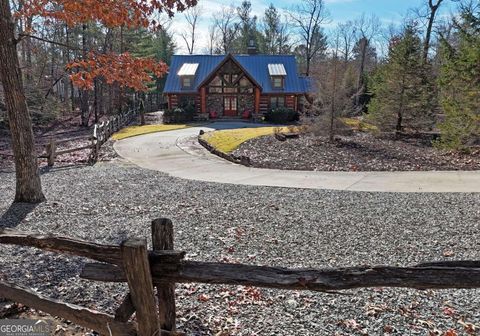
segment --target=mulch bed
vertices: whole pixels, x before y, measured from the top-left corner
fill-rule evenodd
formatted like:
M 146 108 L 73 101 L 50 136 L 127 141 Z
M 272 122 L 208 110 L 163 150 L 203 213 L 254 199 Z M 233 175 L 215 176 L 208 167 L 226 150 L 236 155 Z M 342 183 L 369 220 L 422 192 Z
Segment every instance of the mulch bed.
M 411 171 L 450 170 L 480 170 L 480 149 L 473 150 L 470 154 L 444 152 L 432 147 L 430 140 L 404 137 L 399 139 L 392 136 L 379 138 L 367 133 L 356 133 L 350 136 L 337 136 L 334 142 L 329 142 L 327 138 L 306 134 L 284 141 L 279 141 L 273 136 L 269 136 L 253 139 L 244 143 L 236 150 L 232 154 L 239 156 L 246 156 L 250 158 L 250 162 L 253 167 L 290 170 L 329 171 Z

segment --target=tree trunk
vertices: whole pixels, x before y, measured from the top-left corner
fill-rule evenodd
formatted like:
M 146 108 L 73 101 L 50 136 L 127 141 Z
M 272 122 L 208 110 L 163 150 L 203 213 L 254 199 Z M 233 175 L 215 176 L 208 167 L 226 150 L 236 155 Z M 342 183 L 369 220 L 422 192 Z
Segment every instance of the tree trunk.
M 12 146 L 15 159 L 16 181 L 16 189 L 15 202 L 19 202 L 38 203 L 45 200 L 42 190 L 34 144 L 34 139 L 31 119 L 26 102 L 23 84 L 14 34 L 14 25 L 10 9 L 9 0 L 0 0 L 0 69 L 1 81 L 3 86 L 6 105 L 12 139 Z
M 357 90 L 355 100 L 355 106 L 358 107 L 360 106 L 360 98 L 363 94 L 363 87 L 364 85 L 363 80 L 363 76 L 365 67 L 367 48 L 369 43 L 368 39 L 364 37 L 360 41 L 361 55 L 357 84 Z
M 431 36 L 433 28 L 433 25 L 435 21 L 436 14 L 439 8 L 443 1 L 444 0 L 437 0 L 436 4 L 433 3 L 433 0 L 429 0 L 429 5 L 430 13 L 426 31 L 426 35 L 424 43 L 423 58 L 422 57 L 423 64 L 426 64 L 428 60 L 428 55 L 430 47 Z
M 331 102 L 330 126 L 329 135 L 329 142 L 333 142 L 335 134 L 334 125 L 335 117 L 336 105 L 335 107 L 336 101 L 337 79 L 338 62 L 337 55 L 337 51 L 335 52 L 334 61 L 334 62 L 333 84 Z
M 403 128 L 403 124 L 402 126 L 403 120 L 404 105 L 405 87 L 406 77 L 407 76 L 403 75 L 402 80 L 402 84 L 400 96 L 399 106 L 397 112 L 397 119 L 396 130 L 397 132 L 401 132 Z
M 87 127 L 88 126 L 90 114 L 89 113 L 89 91 L 87 90 L 81 90 L 80 92 L 81 104 L 81 125 L 85 127 Z M 87 57 L 87 24 L 83 24 L 82 27 L 82 54 L 84 61 Z

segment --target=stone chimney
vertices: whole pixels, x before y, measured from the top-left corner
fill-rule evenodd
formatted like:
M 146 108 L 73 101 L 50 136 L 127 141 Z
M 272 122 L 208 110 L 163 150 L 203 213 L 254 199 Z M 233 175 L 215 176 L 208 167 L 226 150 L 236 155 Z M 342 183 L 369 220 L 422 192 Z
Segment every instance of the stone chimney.
M 255 55 L 259 52 L 257 52 L 257 48 L 254 40 L 252 38 L 249 42 L 249 44 L 247 50 L 248 55 Z

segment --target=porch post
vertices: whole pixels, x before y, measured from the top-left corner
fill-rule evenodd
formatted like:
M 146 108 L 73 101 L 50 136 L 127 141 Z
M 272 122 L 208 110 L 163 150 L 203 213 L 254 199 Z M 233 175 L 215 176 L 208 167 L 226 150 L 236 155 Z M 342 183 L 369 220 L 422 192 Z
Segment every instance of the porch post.
M 205 113 L 207 112 L 206 103 L 206 89 L 207 88 L 203 87 L 201 89 L 201 113 Z
M 257 86 L 255 89 L 255 113 L 258 114 L 260 113 L 260 90 Z

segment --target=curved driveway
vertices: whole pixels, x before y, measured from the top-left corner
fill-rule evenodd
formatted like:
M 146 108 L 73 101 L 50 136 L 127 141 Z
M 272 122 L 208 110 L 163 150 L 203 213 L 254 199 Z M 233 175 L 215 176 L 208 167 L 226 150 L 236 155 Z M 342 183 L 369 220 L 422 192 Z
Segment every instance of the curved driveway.
M 186 179 L 213 182 L 233 184 L 300 188 L 382 192 L 480 192 L 480 171 L 467 172 L 457 171 L 440 172 L 435 171 L 425 172 L 336 172 L 292 171 L 252 168 L 230 163 L 208 152 L 196 141 L 196 137 L 201 129 L 207 131 L 218 129 L 249 127 L 254 127 L 251 123 L 242 123 L 214 123 L 206 126 L 149 134 L 125 139 L 115 142 L 114 147 L 120 156 L 141 167 L 166 173 L 172 176 Z

